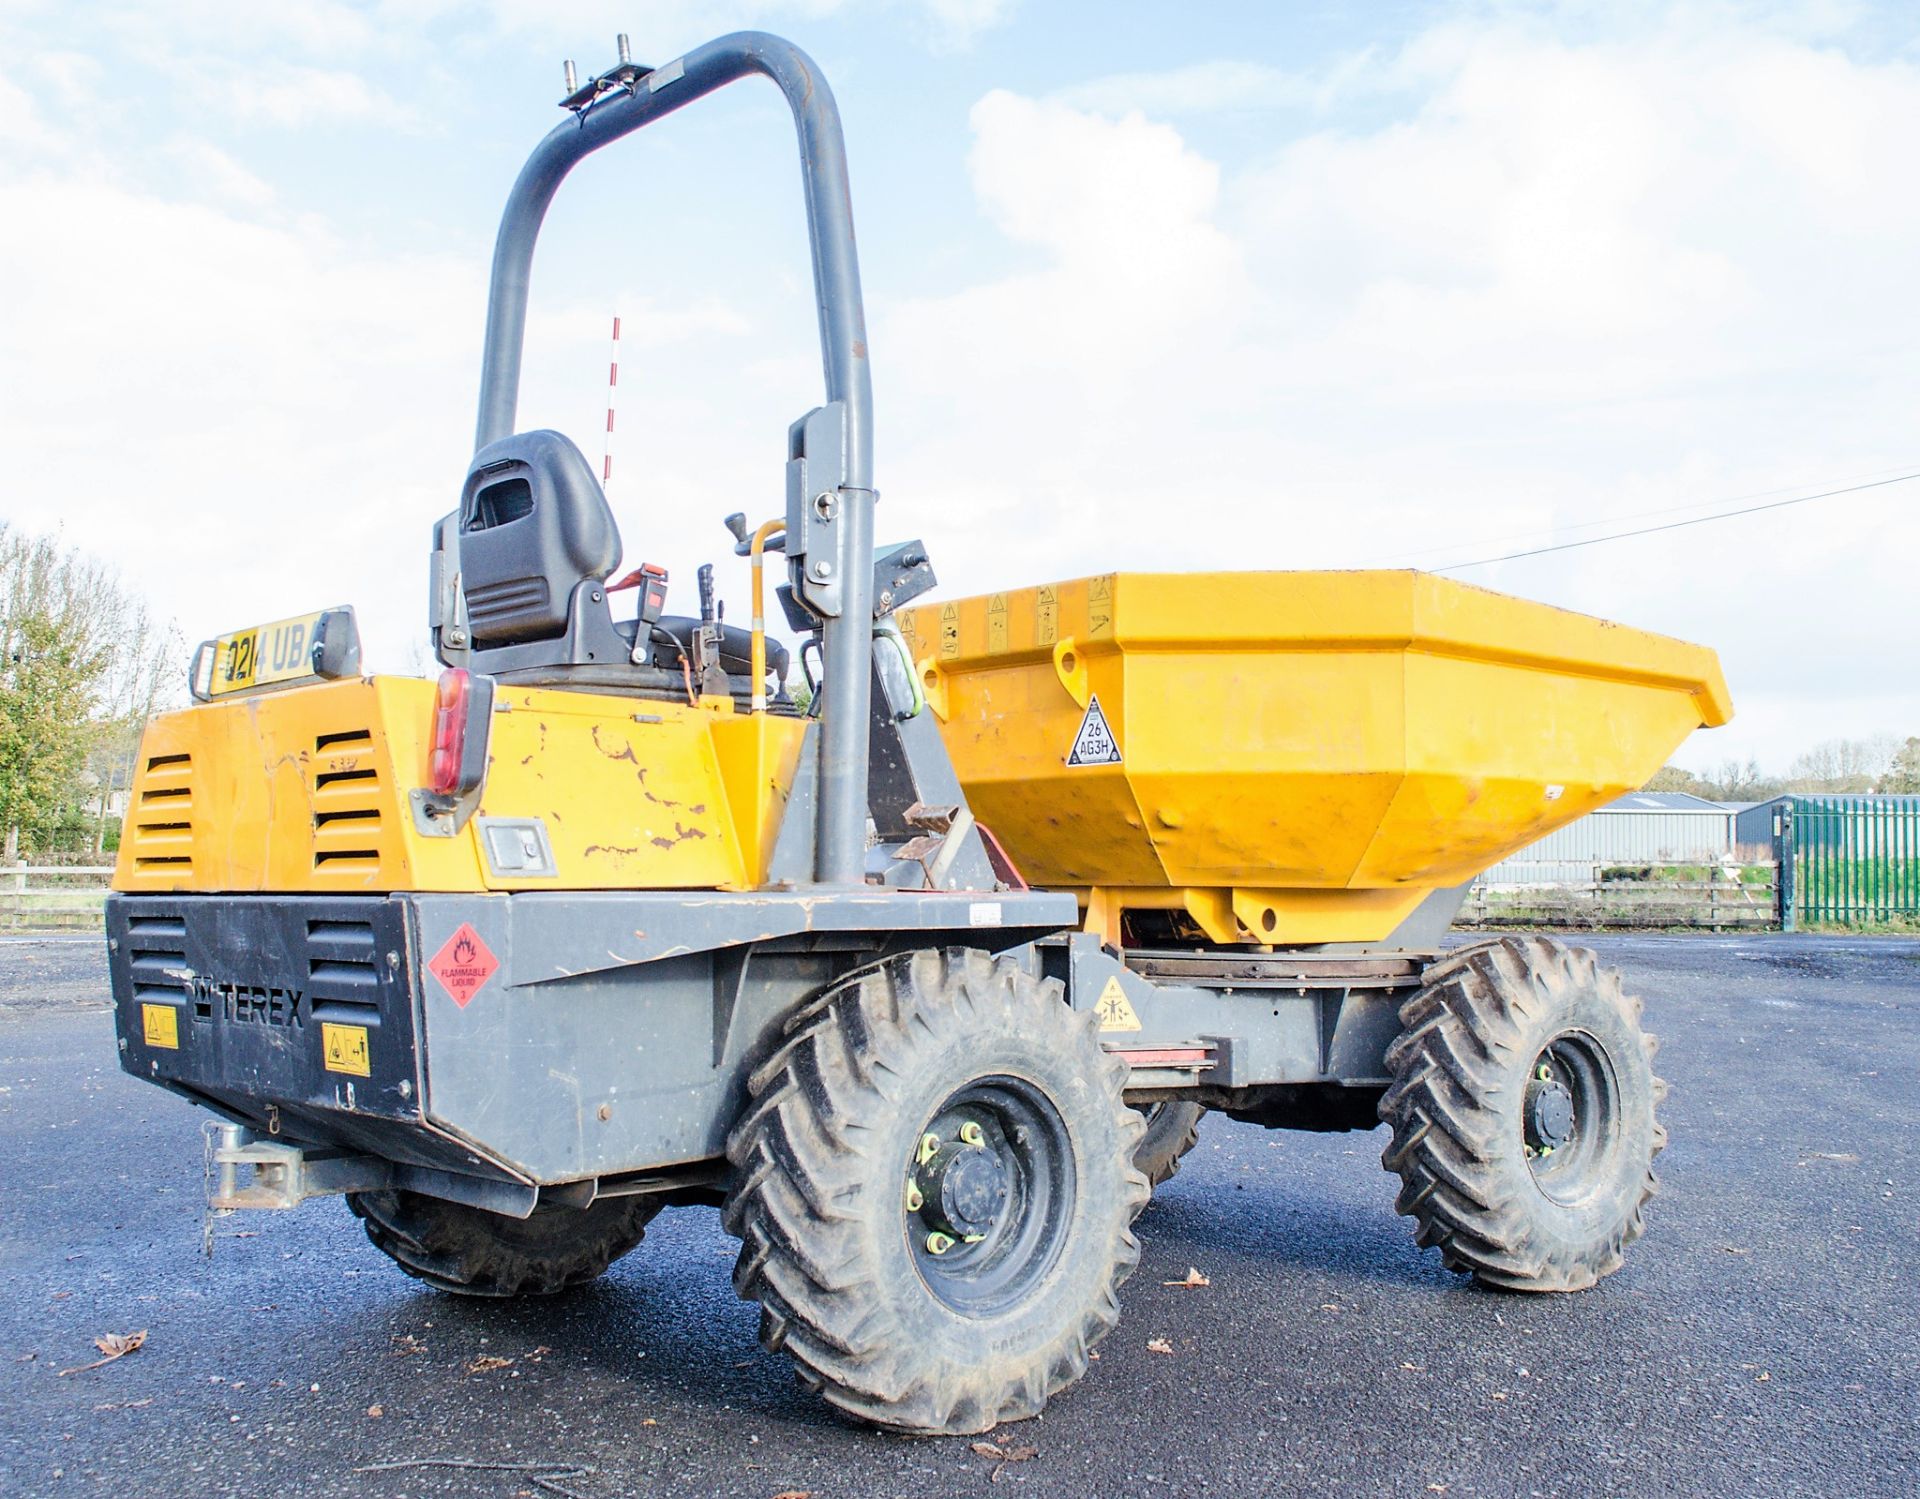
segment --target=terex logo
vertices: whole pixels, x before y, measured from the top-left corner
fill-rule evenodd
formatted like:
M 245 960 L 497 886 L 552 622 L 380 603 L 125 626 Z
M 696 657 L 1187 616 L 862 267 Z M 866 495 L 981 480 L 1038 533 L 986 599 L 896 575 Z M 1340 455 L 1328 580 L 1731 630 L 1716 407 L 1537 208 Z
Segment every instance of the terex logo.
M 217 980 L 205 975 L 194 975 L 194 1012 L 197 1019 L 211 1019 L 217 1004 L 221 1017 L 230 1022 L 251 1023 L 303 1029 L 306 1022 L 306 996 L 304 991 L 272 985 L 247 985 Z

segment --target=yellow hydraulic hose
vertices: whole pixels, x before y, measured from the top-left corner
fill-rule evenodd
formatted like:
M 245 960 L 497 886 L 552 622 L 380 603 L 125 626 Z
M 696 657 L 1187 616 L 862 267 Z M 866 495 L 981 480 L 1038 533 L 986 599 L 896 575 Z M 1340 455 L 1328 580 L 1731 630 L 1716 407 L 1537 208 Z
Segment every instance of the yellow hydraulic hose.
M 784 530 L 784 519 L 772 519 L 763 523 L 752 535 L 749 553 L 752 572 L 751 581 L 751 652 L 752 688 L 751 711 L 756 714 L 765 712 L 767 704 L 765 683 L 766 667 L 765 627 L 764 623 L 763 550 L 766 542 Z

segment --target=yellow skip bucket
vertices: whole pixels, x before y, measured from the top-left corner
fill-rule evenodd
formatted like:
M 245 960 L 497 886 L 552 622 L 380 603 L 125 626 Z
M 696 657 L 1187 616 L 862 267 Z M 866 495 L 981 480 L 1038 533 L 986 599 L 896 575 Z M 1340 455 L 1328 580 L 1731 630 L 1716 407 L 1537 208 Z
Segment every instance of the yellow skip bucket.
M 921 606 L 900 619 L 969 803 L 1033 884 L 1080 891 L 1091 927 L 1118 942 L 1125 912 L 1174 912 L 1214 943 L 1285 944 L 1384 940 L 1430 891 L 1454 886 L 1554 829 L 1642 784 L 1694 728 L 1726 723 L 1732 708 L 1714 651 L 1423 573 L 1399 572 L 1123 573 Z

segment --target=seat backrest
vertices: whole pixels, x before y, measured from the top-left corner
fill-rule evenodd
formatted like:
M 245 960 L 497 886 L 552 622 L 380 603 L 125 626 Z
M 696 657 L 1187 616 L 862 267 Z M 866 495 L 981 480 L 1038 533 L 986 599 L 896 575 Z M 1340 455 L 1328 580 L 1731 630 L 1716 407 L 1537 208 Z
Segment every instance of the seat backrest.
M 493 442 L 474 456 L 462 492 L 459 514 L 459 572 L 473 646 L 483 650 L 554 639 L 567 633 L 573 591 L 584 581 L 603 581 L 619 562 L 621 542 L 613 514 L 589 462 L 566 436 L 552 430 L 535 430 Z

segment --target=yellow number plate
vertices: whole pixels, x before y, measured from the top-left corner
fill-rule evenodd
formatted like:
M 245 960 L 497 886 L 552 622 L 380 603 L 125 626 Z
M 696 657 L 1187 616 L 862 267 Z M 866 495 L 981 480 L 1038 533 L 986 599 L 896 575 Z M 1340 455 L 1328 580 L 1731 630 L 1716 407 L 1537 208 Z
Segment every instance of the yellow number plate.
M 222 636 L 214 642 L 214 658 L 208 694 L 217 696 L 314 675 L 312 649 L 318 625 L 325 611 L 318 611 Z
M 369 1036 L 366 1027 L 322 1022 L 324 1065 L 326 1070 L 366 1077 L 370 1076 Z

